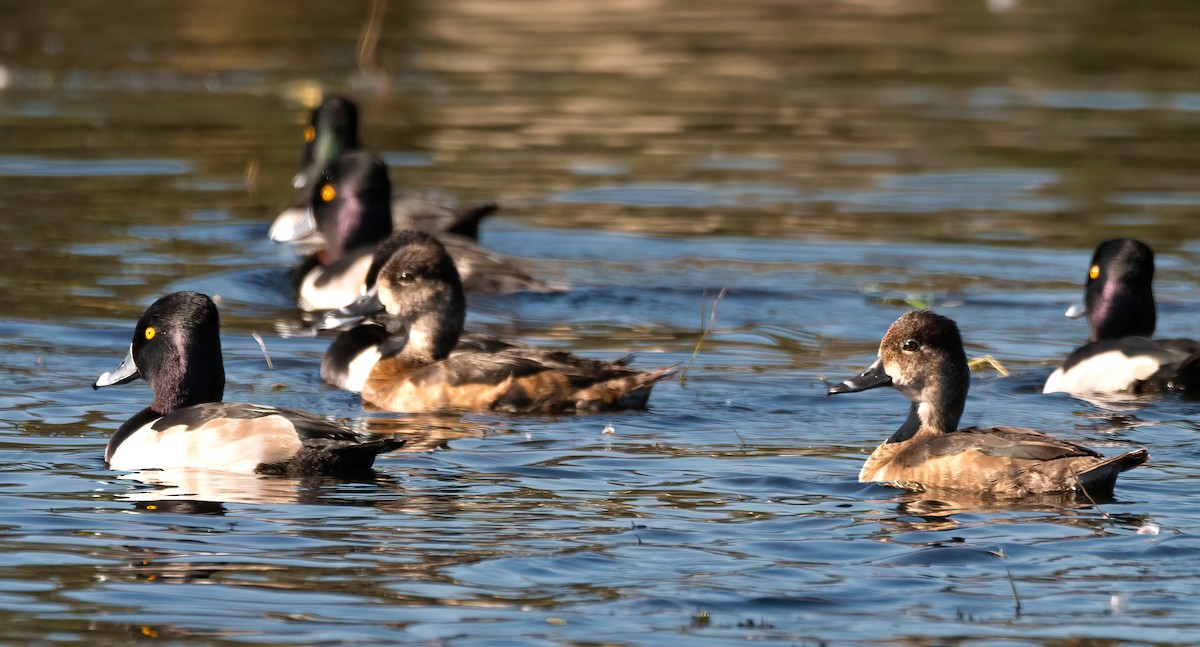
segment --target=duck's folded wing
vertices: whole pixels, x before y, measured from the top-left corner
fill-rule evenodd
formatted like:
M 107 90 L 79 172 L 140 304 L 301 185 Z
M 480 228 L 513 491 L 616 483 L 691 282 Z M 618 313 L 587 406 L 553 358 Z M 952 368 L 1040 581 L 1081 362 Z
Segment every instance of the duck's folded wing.
M 494 352 L 456 352 L 446 359 L 415 371 L 411 375 L 410 380 L 414 386 L 420 387 L 428 385 L 462 386 L 468 384 L 497 384 L 509 379 L 523 377 L 548 370 L 544 364 L 520 348 L 509 348 Z
M 180 427 L 182 431 L 197 430 L 219 420 L 249 420 L 274 416 L 278 416 L 286 420 L 295 430 L 296 434 L 302 441 L 319 440 L 356 441 L 363 439 L 361 435 L 333 421 L 307 412 L 246 403 L 221 403 L 199 404 L 183 408 L 158 419 L 151 428 L 157 431 Z
M 451 353 L 452 355 L 464 352 L 473 352 L 494 353 L 505 350 L 516 348 L 530 349 L 535 348 L 522 343 L 506 341 L 493 336 L 479 333 L 464 333 Z
M 918 464 L 933 458 L 974 451 L 987 456 L 1017 460 L 1046 461 L 1070 457 L 1099 457 L 1099 454 L 1089 449 L 1034 430 L 1016 427 L 1003 427 L 981 428 L 972 427 L 935 437 L 921 443 L 919 455 L 908 455 L 905 462 Z

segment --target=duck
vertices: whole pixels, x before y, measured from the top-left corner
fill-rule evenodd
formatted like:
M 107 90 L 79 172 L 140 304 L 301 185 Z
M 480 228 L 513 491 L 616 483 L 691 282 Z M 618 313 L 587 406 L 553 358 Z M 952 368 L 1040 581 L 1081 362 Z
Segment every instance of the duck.
M 393 231 L 389 181 L 386 164 L 378 157 L 365 151 L 352 151 L 338 156 L 324 171 L 320 182 L 312 186 L 312 208 L 306 213 L 305 222 L 291 233 L 302 239 L 308 231 L 318 231 L 324 245 L 308 255 L 292 273 L 292 283 L 299 307 L 306 311 L 333 310 L 347 305 L 365 293 L 364 280 L 377 246 Z M 445 233 L 438 236 L 451 253 L 469 292 L 480 294 L 506 294 L 514 292 L 558 292 L 563 288 L 533 278 L 509 260 L 487 251 L 470 238 Z
M 1152 339 L 1156 323 L 1156 306 L 1153 294 L 1154 256 L 1150 246 L 1128 237 L 1101 241 L 1093 254 L 1084 288 L 1084 307 L 1068 310 L 1068 316 L 1087 315 L 1090 331 L 1087 343 L 1075 349 L 1047 379 L 1042 392 L 1081 395 L 1141 394 L 1170 390 L 1200 392 L 1200 342 L 1189 339 Z
M 1093 450 L 1032 429 L 1018 427 L 958 428 L 969 388 L 969 367 L 958 327 L 952 319 L 924 310 L 903 313 L 890 327 L 880 343 L 877 360 L 857 375 L 829 388 L 828 395 L 858 392 L 885 386 L 896 388 L 911 402 L 908 417 L 898 430 L 872 452 L 859 472 L 859 482 L 877 482 L 917 491 L 929 489 L 969 491 L 973 494 L 1015 497 L 1082 490 L 1092 497 L 1110 495 L 1119 474 L 1144 463 L 1149 457 L 1145 448 L 1106 457 Z
M 105 463 L 112 469 L 122 471 L 153 469 L 199 468 L 231 472 L 296 476 L 314 475 L 341 476 L 369 474 L 377 455 L 403 447 L 405 439 L 363 435 L 328 419 L 303 411 L 252 404 L 223 402 L 225 379 L 219 333 L 220 323 L 217 307 L 210 297 L 196 292 L 184 291 L 164 295 L 147 308 L 137 323 L 127 355 L 116 369 L 101 374 L 92 389 L 128 383 L 142 376 L 154 391 L 151 404 L 122 424 L 106 444 Z
M 306 213 L 311 205 L 311 186 L 321 178 L 322 171 L 341 154 L 361 150 L 358 109 L 354 102 L 341 96 L 329 95 L 310 114 L 303 131 L 305 143 L 300 170 L 293 179 L 293 186 L 302 192 L 302 200 L 278 214 L 268 233 L 272 240 L 279 242 L 297 240 L 297 231 L 303 231 Z M 391 192 L 392 206 L 391 214 L 396 228 L 415 228 L 433 233 L 448 233 L 474 240 L 478 239 L 480 222 L 497 211 L 499 207 L 495 202 L 488 201 L 460 209 L 435 202 L 418 193 L 409 191 Z M 318 234 L 309 230 L 307 234 L 315 238 Z M 310 244 L 319 245 L 319 240 L 312 240 Z
M 472 347 L 460 346 L 466 307 L 464 289 L 453 261 L 438 238 L 412 229 L 395 232 L 377 249 L 368 277 L 369 292 L 337 314 L 336 319 L 349 320 L 386 313 L 392 324 L 373 324 L 388 334 L 378 334 L 368 372 L 360 384 L 363 402 L 383 410 L 416 413 L 450 410 L 482 411 L 492 410 L 516 413 L 580 413 L 646 408 L 653 385 L 675 374 L 672 366 L 645 372 L 628 367 L 629 356 L 610 362 L 583 358 L 570 353 L 518 344 L 497 344 Z M 338 349 L 335 341 L 326 357 L 326 364 Z M 340 340 L 355 332 L 342 332 Z

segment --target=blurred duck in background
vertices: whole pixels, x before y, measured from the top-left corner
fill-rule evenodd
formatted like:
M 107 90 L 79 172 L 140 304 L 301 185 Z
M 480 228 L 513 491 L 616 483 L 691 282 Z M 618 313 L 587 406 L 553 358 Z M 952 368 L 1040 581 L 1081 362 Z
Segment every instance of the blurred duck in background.
M 387 167 L 378 157 L 363 151 L 353 151 L 337 156 L 311 188 L 313 205 L 293 232 L 297 239 L 304 239 L 310 231 L 319 234 L 322 245 L 293 270 L 292 281 L 299 307 L 307 311 L 329 310 L 346 306 L 365 293 L 367 272 L 378 244 L 392 232 L 393 224 Z M 450 252 L 469 292 L 481 294 L 504 294 L 523 291 L 554 292 L 563 289 L 532 278 L 511 261 L 489 252 L 470 239 L 452 234 L 441 234 L 439 238 Z
M 1076 317 L 1086 313 L 1090 329 L 1088 342 L 1073 351 L 1045 382 L 1044 393 L 1066 392 L 1075 395 L 1130 393 L 1134 394 L 1167 390 L 1200 392 L 1200 342 L 1189 339 L 1151 339 L 1156 325 L 1156 307 L 1152 289 L 1154 270 L 1154 254 L 1148 246 L 1137 240 L 1123 238 L 1103 241 L 1093 254 L 1084 288 L 1084 305 L 1067 311 L 1068 316 Z
M 302 192 L 300 201 L 279 214 L 272 225 L 269 236 L 277 242 L 294 241 L 302 237 L 296 232 L 301 232 L 311 237 L 319 234 L 303 230 L 306 213 L 312 205 L 312 187 L 319 179 L 322 173 L 336 158 L 344 153 L 361 150 L 358 128 L 358 110 L 354 103 L 344 98 L 330 95 L 311 112 L 304 130 L 305 145 L 300 170 L 293 179 L 293 185 Z M 406 191 L 397 191 L 389 194 L 395 229 L 413 228 L 432 233 L 449 233 L 477 240 L 480 221 L 495 212 L 499 207 L 493 202 L 486 202 L 464 209 L 455 208 L 432 201 L 418 193 Z

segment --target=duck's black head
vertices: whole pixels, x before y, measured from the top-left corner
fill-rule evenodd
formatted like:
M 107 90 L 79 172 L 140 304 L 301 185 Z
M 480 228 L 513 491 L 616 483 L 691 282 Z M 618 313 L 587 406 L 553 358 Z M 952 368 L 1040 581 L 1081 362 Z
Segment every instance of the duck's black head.
M 1085 287 L 1085 300 L 1090 330 L 1090 341 L 1120 338 L 1135 335 L 1150 337 L 1153 333 L 1156 322 L 1156 309 L 1152 288 L 1154 269 L 1154 254 L 1148 246 L 1137 240 L 1123 238 L 1104 241 L 1097 248 L 1092 258 Z
M 363 246 L 373 246 L 385 239 L 392 230 L 391 188 L 386 165 L 380 158 L 363 151 L 356 151 L 340 155 L 323 171 L 319 180 L 313 187 L 311 204 L 316 225 L 327 243 L 324 264 L 331 264 L 350 251 Z
M 358 113 L 356 105 L 349 100 L 338 96 L 327 96 L 321 104 L 312 110 L 304 131 L 305 146 L 302 164 L 305 167 L 313 166 L 319 169 L 325 166 L 341 153 L 361 148 L 358 133 Z
M 195 292 L 177 292 L 162 297 L 150 306 L 137 322 L 129 352 L 117 370 L 101 375 L 93 387 L 127 383 L 140 375 L 149 382 L 154 392 L 153 410 L 163 415 L 182 407 L 207 402 L 221 402 L 225 382 L 219 334 L 219 317 L 216 306 L 209 297 Z

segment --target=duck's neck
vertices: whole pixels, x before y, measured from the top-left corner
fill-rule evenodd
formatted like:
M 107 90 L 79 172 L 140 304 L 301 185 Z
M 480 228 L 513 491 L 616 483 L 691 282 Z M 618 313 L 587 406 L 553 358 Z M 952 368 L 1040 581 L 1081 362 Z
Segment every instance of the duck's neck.
M 1101 287 L 1099 293 L 1089 292 L 1087 296 L 1088 318 L 1090 330 L 1090 342 L 1108 339 L 1117 339 L 1135 335 L 1148 337 L 1152 336 L 1156 323 L 1156 309 L 1152 291 L 1150 285 L 1131 284 L 1123 285 L 1115 281 L 1110 281 Z
M 947 433 L 956 430 L 964 409 L 964 399 L 938 407 L 933 406 L 930 402 L 913 402 L 910 407 L 909 415 L 900 428 L 888 439 L 886 443 L 895 443 L 907 441 L 917 437 L 930 437 Z
M 461 333 L 464 319 L 464 312 L 460 309 L 455 313 L 432 313 L 422 315 L 411 322 L 408 328 L 407 341 L 396 356 L 405 364 L 411 366 L 421 366 L 431 364 L 446 358 L 457 344 Z
M 322 261 L 327 265 L 334 263 L 350 252 L 364 246 L 374 246 L 387 237 L 392 230 L 392 218 L 390 208 L 390 197 L 379 199 L 363 199 L 363 196 L 351 194 L 345 197 L 334 220 L 324 233 L 328 242 Z
M 211 341 L 206 352 L 190 351 L 184 348 L 174 348 L 162 362 L 154 371 L 151 383 L 154 393 L 151 409 L 164 416 L 180 408 L 197 404 L 222 401 L 225 380 L 219 340 Z

